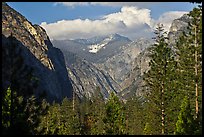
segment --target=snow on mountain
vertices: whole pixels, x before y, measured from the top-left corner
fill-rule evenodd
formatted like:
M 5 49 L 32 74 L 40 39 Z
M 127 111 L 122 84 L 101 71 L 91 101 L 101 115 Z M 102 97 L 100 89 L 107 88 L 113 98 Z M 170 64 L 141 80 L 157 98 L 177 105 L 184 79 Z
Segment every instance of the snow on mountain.
M 88 46 L 90 54 L 91 53 L 97 53 L 101 48 L 105 48 L 105 44 L 106 46 L 113 38 L 112 34 L 111 36 L 105 39 L 100 43 L 99 44 L 95 44 Z
M 97 44 L 98 43 L 90 45 L 88 47 L 90 53 L 96 53 L 100 51 L 100 49 L 103 49 L 101 48 L 105 49 L 106 47 L 105 46 L 110 42 L 114 40 L 123 39 L 127 40 L 128 39 L 124 37 L 117 34 L 112 34 L 108 36 L 103 40 L 99 43 Z
M 108 58 L 112 57 L 115 54 L 120 52 L 124 46 L 132 41 L 127 38 L 128 37 L 121 36 L 118 34 L 113 34 L 109 35 L 103 36 L 98 36 L 87 39 L 83 39 L 67 40 L 56 40 L 52 41 L 53 45 L 61 50 L 66 49 L 73 53 L 77 54 L 78 56 L 87 60 L 87 61 L 94 62 L 102 62 Z

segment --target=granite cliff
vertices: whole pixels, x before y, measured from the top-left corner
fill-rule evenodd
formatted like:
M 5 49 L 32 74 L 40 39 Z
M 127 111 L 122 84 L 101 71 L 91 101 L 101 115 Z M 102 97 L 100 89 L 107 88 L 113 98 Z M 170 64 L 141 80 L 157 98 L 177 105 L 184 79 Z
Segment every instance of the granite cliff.
M 66 68 L 64 57 L 62 52 L 58 49 L 54 47 L 50 41 L 48 36 L 43 28 L 38 25 L 34 25 L 30 22 L 22 15 L 13 9 L 5 3 L 2 3 L 2 45 L 3 51 L 9 51 L 9 46 L 11 46 L 14 42 L 21 51 L 19 56 L 22 56 L 25 64 L 33 69 L 33 73 L 38 80 L 38 87 L 35 92 L 36 96 L 42 92 L 45 92 L 49 101 L 61 101 L 65 97 L 72 97 L 72 86 Z M 3 82 L 3 86 L 5 89 L 10 80 L 8 76 L 4 76 Z M 5 66 L 2 66 L 2 72 L 6 72 L 6 66 L 10 64 L 5 62 L 4 64 Z M 14 37 L 12 44 L 9 38 L 10 37 Z M 2 62 L 4 62 L 4 58 L 2 58 Z

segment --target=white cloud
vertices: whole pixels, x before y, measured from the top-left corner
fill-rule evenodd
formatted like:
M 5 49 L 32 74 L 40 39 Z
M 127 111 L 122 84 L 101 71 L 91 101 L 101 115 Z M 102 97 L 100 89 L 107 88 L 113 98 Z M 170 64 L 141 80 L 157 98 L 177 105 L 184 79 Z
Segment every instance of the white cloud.
M 158 24 L 156 23 L 162 23 L 164 25 L 164 29 L 168 32 L 170 28 L 171 24 L 173 20 L 179 18 L 184 14 L 188 13 L 189 12 L 181 11 L 170 11 L 168 12 L 167 12 L 161 15 L 157 21 L 154 23 Z
M 128 7 L 126 6 L 121 8 L 121 12 L 115 13 L 110 14 L 103 17 L 105 20 L 110 21 L 119 22 L 117 21 L 122 21 L 128 26 L 130 26 L 138 24 L 142 24 L 147 23 L 149 25 L 150 25 L 151 19 L 150 14 L 150 10 L 148 9 L 139 9 L 136 7 Z
M 84 20 L 80 19 L 68 20 L 63 20 L 52 23 L 47 24 L 46 22 L 42 22 L 41 25 L 46 30 L 48 34 L 51 39 L 68 39 L 85 38 L 89 38 L 94 36 L 105 35 L 116 33 L 129 37 L 130 39 L 134 39 L 138 37 L 151 37 L 156 24 L 160 22 L 163 23 L 167 30 L 173 19 L 180 17 L 181 15 L 185 13 L 186 12 L 169 12 L 162 14 L 158 20 L 153 20 L 150 15 L 151 10 L 147 9 L 143 9 L 131 6 L 125 6 L 121 8 L 121 11 L 103 16 L 101 19 L 95 20 L 86 19 Z

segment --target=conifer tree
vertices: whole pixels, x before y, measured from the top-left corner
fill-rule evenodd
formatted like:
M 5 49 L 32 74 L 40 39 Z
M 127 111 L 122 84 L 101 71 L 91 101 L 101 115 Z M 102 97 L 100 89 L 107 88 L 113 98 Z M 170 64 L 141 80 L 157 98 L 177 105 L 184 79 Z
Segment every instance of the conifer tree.
M 142 135 L 143 133 L 143 131 L 145 124 L 144 122 L 145 120 L 144 114 L 145 116 L 143 105 L 141 98 L 140 98 L 135 95 L 135 96 L 128 98 L 126 103 L 125 104 L 125 108 L 126 124 L 126 128 L 127 134 L 132 135 Z
M 190 104 L 189 100 L 187 96 L 185 96 L 181 105 L 181 109 L 179 114 L 178 117 L 178 121 L 176 123 L 176 129 L 175 134 L 182 135 L 190 135 L 194 134 L 194 121 L 192 113 L 191 114 Z
M 193 47 L 194 55 L 194 75 L 196 75 L 192 78 L 194 78 L 195 88 L 195 106 L 196 118 L 198 117 L 199 109 L 199 105 L 201 102 L 199 104 L 199 96 L 202 97 L 200 96 L 202 95 L 198 95 L 202 93 L 201 90 L 202 84 L 201 86 L 202 74 L 202 6 L 197 7 L 199 8 L 194 8 L 193 11 L 190 12 L 190 17 L 192 17 L 192 22 L 189 23 L 190 30 L 190 37 L 189 41 L 192 46 L 195 46 Z
M 93 121 L 91 128 L 91 135 L 101 135 L 105 134 L 105 125 L 103 121 L 103 120 L 105 116 L 105 101 L 103 97 L 99 87 L 97 87 L 96 90 L 93 95 L 90 110 L 92 118 L 92 123 Z
M 125 118 L 124 114 L 123 107 L 118 97 L 112 92 L 110 95 L 110 96 L 107 103 L 106 104 L 106 117 L 104 119 L 106 134 L 109 135 L 118 135 L 125 134 Z
M 168 115 L 165 111 L 169 110 L 168 109 L 168 102 L 172 100 L 171 95 L 175 89 L 171 89 L 171 86 L 173 78 L 172 71 L 174 71 L 174 66 L 175 66 L 173 54 L 171 49 L 168 45 L 167 41 L 166 32 L 164 32 L 163 25 L 159 23 L 155 31 L 156 36 L 155 39 L 155 44 L 150 47 L 149 49 L 150 53 L 149 57 L 151 58 L 149 65 L 150 66 L 150 70 L 146 73 L 145 74 L 144 78 L 147 88 L 147 103 L 151 106 L 150 113 L 151 118 L 149 119 L 154 120 L 150 123 L 150 127 L 154 128 L 155 135 L 156 134 L 166 134 L 166 125 L 167 121 L 166 116 Z
M 10 118 L 5 120 L 3 116 L 2 122 L 3 121 L 7 121 L 10 123 L 10 127 L 6 129 L 5 135 L 6 134 L 34 134 L 34 131 L 37 124 L 38 120 L 36 116 L 39 115 L 38 110 L 37 104 L 36 103 L 40 100 L 32 100 L 32 96 L 36 87 L 37 87 L 37 82 L 34 78 L 33 71 L 33 69 L 27 65 L 26 65 L 23 57 L 21 53 L 22 51 L 20 44 L 12 34 L 7 38 L 4 39 L 8 42 L 2 45 L 2 54 L 3 58 L 2 59 L 3 67 L 2 71 L 3 77 L 2 76 L 3 83 L 3 87 L 2 98 L 3 102 L 2 107 L 7 108 L 7 104 L 3 101 L 9 101 L 10 99 L 10 109 L 9 107 Z M 26 107 L 29 103 L 34 104 L 28 108 L 29 107 Z M 36 118 L 31 118 L 34 117 Z
M 149 123 L 147 122 L 145 125 L 143 133 L 146 135 L 151 135 L 152 133 L 151 128 Z
M 198 129 L 202 129 L 202 124 L 201 126 L 202 120 L 202 115 L 200 115 L 202 112 L 202 7 L 198 5 L 198 8 L 194 8 L 189 14 L 191 21 L 190 21 L 188 26 L 187 31 L 182 33 L 174 48 L 176 49 L 176 54 L 177 72 L 177 80 L 178 82 L 176 84 L 178 92 L 177 97 L 177 101 L 180 103 L 184 95 L 189 95 L 191 109 L 194 116 L 197 128 L 198 133 Z

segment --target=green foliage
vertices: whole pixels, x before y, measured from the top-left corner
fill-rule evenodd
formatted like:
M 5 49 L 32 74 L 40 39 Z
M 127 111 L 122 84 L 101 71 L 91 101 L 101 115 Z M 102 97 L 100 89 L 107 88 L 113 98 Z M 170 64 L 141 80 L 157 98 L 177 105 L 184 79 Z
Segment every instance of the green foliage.
M 145 118 L 144 107 L 142 101 L 143 103 L 143 100 L 135 95 L 135 96 L 132 97 L 126 100 L 128 101 L 124 104 L 125 108 L 126 125 L 125 130 L 126 128 L 126 133 L 130 135 L 142 135 L 143 133 L 143 129 L 145 125 Z
M 93 135 L 101 135 L 105 134 L 105 122 L 104 124 L 103 120 L 105 116 L 105 102 L 102 95 L 99 87 L 97 87 L 95 93 L 93 95 L 91 103 L 89 108 L 90 112 L 89 110 L 89 115 L 88 122 L 90 126 L 90 134 Z
M 178 81 L 177 86 L 178 84 L 178 90 L 181 94 L 181 96 L 189 94 L 190 98 L 190 103 L 194 105 L 191 105 L 191 109 L 195 112 L 195 97 L 196 92 L 195 90 L 195 86 L 196 82 L 198 84 L 199 102 L 199 108 L 201 108 L 202 100 L 201 95 L 202 97 L 202 12 L 202 7 L 198 8 L 195 8 L 190 12 L 189 17 L 190 15 L 192 21 L 189 23 L 188 27 L 188 31 L 180 36 L 180 38 L 175 46 L 177 58 L 177 65 L 178 63 L 177 69 Z
M 11 90 L 9 86 L 8 88 L 5 95 L 4 94 L 4 98 L 1 99 L 3 99 L 2 102 L 2 126 L 5 128 L 9 128 L 10 126 L 10 120 L 9 120 L 11 116 Z
M 147 122 L 145 125 L 144 130 L 145 131 L 143 131 L 145 135 L 151 135 L 152 133 L 151 127 L 149 123 Z
M 106 106 L 106 118 L 105 116 L 104 121 L 106 128 L 106 134 L 111 135 L 118 135 L 125 134 L 125 118 L 122 104 L 121 103 L 119 100 L 119 98 L 112 92 L 110 95 L 110 97 L 107 102 L 105 108 Z
M 193 123 L 194 123 L 193 115 L 191 113 L 190 104 L 189 100 L 187 96 L 185 96 L 181 105 L 181 109 L 178 117 L 178 121 L 176 123 L 176 129 L 175 134 L 182 135 L 190 135 L 194 133 L 194 127 Z
M 191 131 L 187 132 L 188 125 L 187 127 L 184 126 L 181 128 L 181 120 L 176 122 L 179 123 L 180 121 L 180 127 L 181 129 L 177 129 L 178 134 L 179 133 L 186 134 L 201 134 L 202 128 L 202 124 L 201 126 L 202 120 L 201 121 L 202 117 L 200 114 L 202 113 L 202 7 L 199 6 L 198 8 L 194 8 L 189 14 L 190 18 L 191 16 L 191 21 L 188 26 L 188 30 L 184 33 L 182 33 L 174 48 L 176 49 L 177 66 L 177 70 L 176 74 L 177 76 L 176 80 L 177 82 L 176 84 L 178 93 L 176 98 L 178 103 L 177 104 L 181 103 L 183 96 L 189 96 L 190 108 L 191 113 L 194 117 L 194 133 L 190 130 Z M 196 114 L 196 90 L 198 94 L 198 114 Z M 176 106 L 177 110 L 178 110 L 178 105 Z M 177 114 L 179 114 L 179 111 L 177 111 Z
M 161 118 L 163 114 L 164 119 L 163 123 L 168 123 L 167 119 L 167 115 L 165 111 L 168 111 L 168 107 L 171 106 L 167 103 L 172 101 L 172 95 L 175 90 L 173 85 L 174 83 L 172 80 L 174 79 L 174 75 L 172 73 L 176 64 L 175 64 L 172 50 L 169 46 L 167 42 L 166 32 L 164 32 L 163 25 L 159 24 L 156 29 L 155 32 L 156 36 L 155 40 L 155 44 L 149 49 L 150 53 L 149 57 L 151 58 L 149 65 L 150 66 L 150 70 L 144 75 L 144 79 L 146 83 L 147 89 L 148 89 L 146 97 L 148 100 L 147 104 L 152 107 L 151 108 L 149 112 L 149 117 L 148 119 L 153 122 L 151 122 L 152 131 L 154 131 L 154 134 L 161 134 L 161 129 L 165 130 L 167 125 L 165 124 L 165 128 L 164 126 L 163 128 L 161 123 L 162 122 Z M 156 124 L 159 126 L 154 126 Z M 161 113 L 164 111 L 164 114 Z
M 41 121 L 37 129 L 38 133 L 38 134 L 53 135 L 77 135 L 81 134 L 81 124 L 79 114 L 76 109 L 74 111 L 72 105 L 72 101 L 71 101 L 66 98 L 64 98 L 61 105 L 57 103 L 53 102 L 53 104 L 48 107 L 48 109 L 47 113 L 46 113 L 40 117 L 40 121 Z

